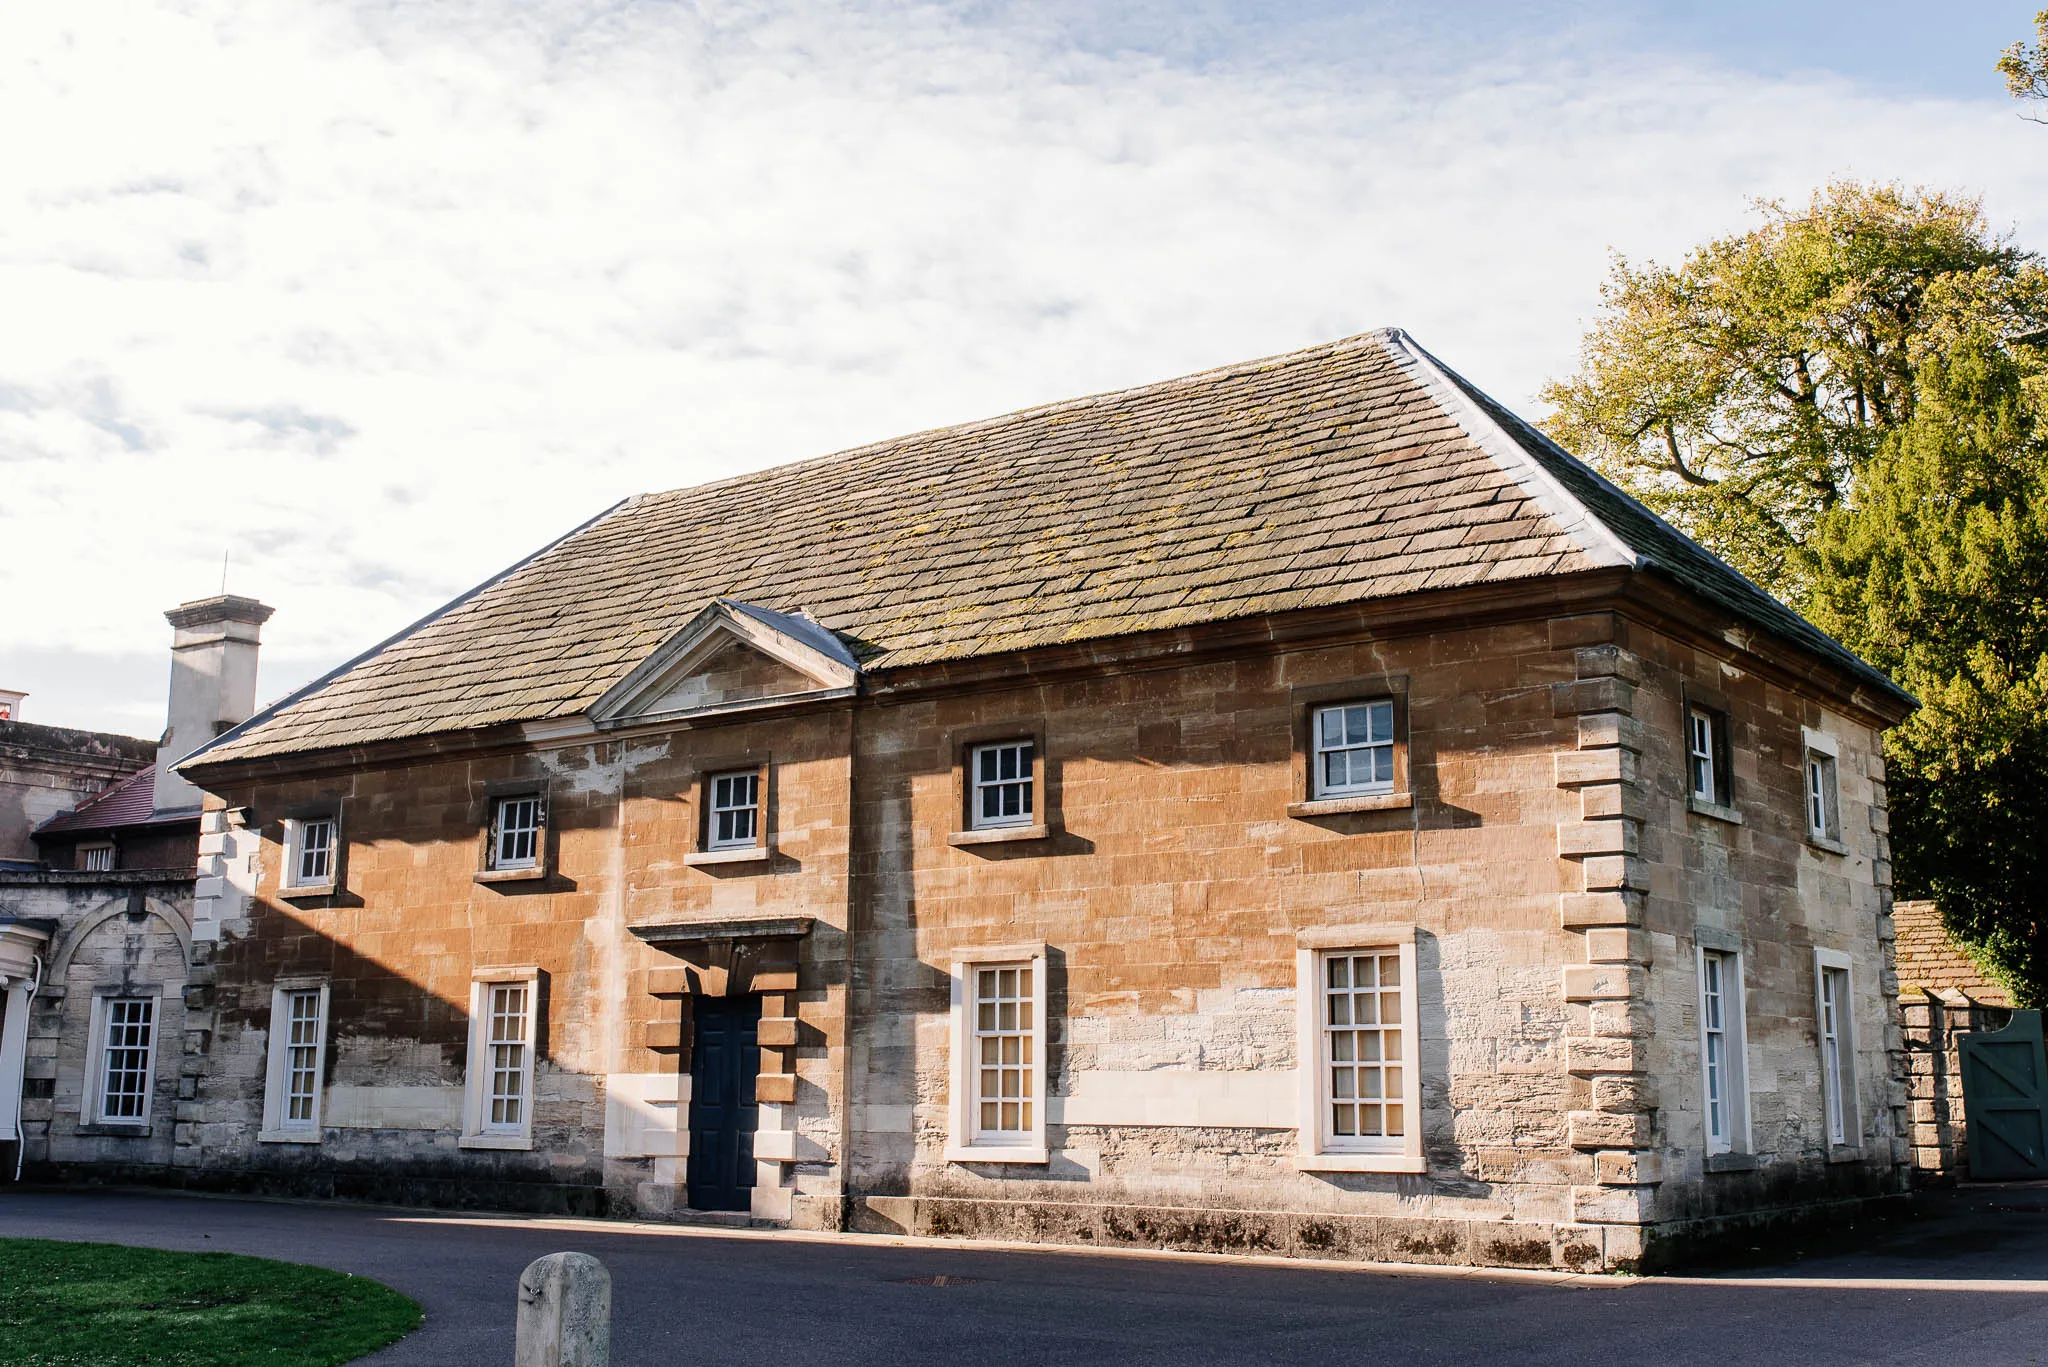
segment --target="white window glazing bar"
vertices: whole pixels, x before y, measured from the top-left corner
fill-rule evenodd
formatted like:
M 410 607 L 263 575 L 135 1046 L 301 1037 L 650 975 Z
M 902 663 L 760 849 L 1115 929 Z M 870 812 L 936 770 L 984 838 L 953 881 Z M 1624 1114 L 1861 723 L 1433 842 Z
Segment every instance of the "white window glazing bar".
M 1034 1130 L 1034 1110 L 1037 1024 L 1034 1018 L 1033 966 L 1029 964 L 978 966 L 973 970 L 975 991 L 972 1043 L 974 1063 L 974 1137 L 1014 1141 L 1030 1137 Z
M 527 1027 L 529 1012 L 529 990 L 524 983 L 491 984 L 488 1001 L 487 1063 L 489 1071 L 488 1112 L 485 1130 L 503 1132 L 520 1130 L 525 1121 Z
M 111 1121 L 146 1119 L 151 1081 L 150 1074 L 154 1021 L 154 998 L 105 998 L 100 1105 L 100 1119 Z
M 321 993 L 317 990 L 291 992 L 287 997 L 287 1035 L 285 1065 L 286 1103 L 283 1123 L 286 1128 L 308 1128 L 313 1124 L 319 1084 L 318 1069 L 321 1032 Z
M 532 796 L 501 799 L 498 804 L 497 813 L 494 866 L 499 869 L 533 868 L 538 862 L 538 839 L 540 824 L 540 799 Z
M 751 847 L 758 843 L 759 815 L 759 774 L 752 772 L 718 775 L 712 779 L 712 803 L 709 847 L 714 850 Z
M 1315 796 L 1328 796 L 1391 792 L 1394 785 L 1394 709 L 1392 699 L 1318 708 L 1312 720 L 1314 736 Z
M 1714 723 L 1712 715 L 1699 709 L 1688 713 L 1688 755 L 1692 795 L 1704 802 L 1716 804 L 1719 800 L 1714 750 Z
M 971 825 L 977 828 L 1032 824 L 1034 817 L 1033 768 L 1035 749 L 1034 742 L 1025 741 L 977 746 L 969 756 L 972 768 Z
M 1403 985 L 1399 951 L 1328 955 L 1324 958 L 1324 1019 L 1323 1042 L 1327 1143 L 1332 1150 L 1389 1148 L 1406 1134 L 1407 1119 L 1404 1103 Z

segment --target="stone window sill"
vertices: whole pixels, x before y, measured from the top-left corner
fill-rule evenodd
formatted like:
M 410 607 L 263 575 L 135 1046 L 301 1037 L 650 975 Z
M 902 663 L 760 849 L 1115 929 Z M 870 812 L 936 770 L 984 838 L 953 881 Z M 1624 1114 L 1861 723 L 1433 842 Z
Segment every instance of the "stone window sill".
M 280 887 L 278 896 L 289 900 L 322 898 L 334 896 L 338 890 L 338 885 L 332 882 L 316 884 L 296 884 Z
M 1344 1172 L 1421 1174 L 1427 1171 L 1428 1164 L 1425 1156 L 1393 1153 L 1324 1153 L 1297 1156 L 1294 1161 L 1295 1170 L 1303 1172 Z
M 1048 838 L 1051 831 L 1046 824 L 1024 826 L 992 827 L 951 832 L 948 837 L 949 845 L 959 847 L 1040 840 Z
M 1690 812 L 1739 826 L 1743 824 L 1742 814 L 1731 806 L 1706 802 L 1696 797 L 1688 796 L 1687 803 Z
M 549 874 L 545 866 L 537 865 L 531 868 L 496 870 L 480 870 L 473 876 L 476 883 L 483 884 L 493 884 L 544 880 Z
M 78 1124 L 75 1133 L 81 1136 L 128 1138 L 147 1138 L 152 1135 L 153 1127 L 152 1123 L 126 1124 L 107 1122 Z
M 323 1138 L 322 1132 L 318 1130 L 265 1130 L 258 1133 L 258 1142 L 266 1144 L 284 1144 L 317 1145 L 321 1143 Z
M 1043 1146 L 1022 1146 L 1012 1147 L 947 1145 L 943 1155 L 946 1162 L 969 1164 L 1048 1164 L 1049 1150 Z
M 1707 1155 L 1704 1162 L 1704 1171 L 1708 1173 L 1749 1172 L 1757 1169 L 1759 1163 L 1755 1154 L 1740 1152 L 1725 1152 Z
M 1309 818 L 1350 813 L 1406 809 L 1413 806 L 1413 797 L 1411 792 L 1389 792 L 1317 799 L 1291 803 L 1286 807 L 1287 816 L 1294 818 Z
M 1862 1163 L 1866 1158 L 1866 1151 L 1861 1145 L 1832 1145 L 1829 1150 L 1827 1161 L 1831 1164 Z
M 1809 832 L 1807 839 L 1808 845 L 1820 851 L 1839 856 L 1845 856 L 1851 853 L 1844 842 Z
M 728 849 L 686 852 L 682 860 L 686 866 L 695 867 L 757 863 L 766 863 L 772 859 L 773 851 L 766 847 L 746 847 Z
M 512 1150 L 529 1151 L 533 1147 L 530 1135 L 482 1134 L 464 1134 L 458 1139 L 459 1147 L 466 1150 Z

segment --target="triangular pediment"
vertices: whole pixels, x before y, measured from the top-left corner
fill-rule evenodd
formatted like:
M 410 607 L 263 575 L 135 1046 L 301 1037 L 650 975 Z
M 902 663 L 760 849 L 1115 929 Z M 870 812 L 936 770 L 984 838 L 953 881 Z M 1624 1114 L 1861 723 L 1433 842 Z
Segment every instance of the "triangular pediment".
M 601 698 L 589 711 L 593 721 L 606 728 L 751 711 L 852 693 L 860 671 L 850 651 L 833 634 L 806 616 L 780 613 L 728 598 L 711 603 Z

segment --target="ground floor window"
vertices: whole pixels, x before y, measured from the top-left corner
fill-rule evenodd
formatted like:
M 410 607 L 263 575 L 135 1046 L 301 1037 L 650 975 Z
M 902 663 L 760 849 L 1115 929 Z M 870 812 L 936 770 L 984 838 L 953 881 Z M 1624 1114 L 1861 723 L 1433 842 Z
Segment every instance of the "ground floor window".
M 321 983 L 282 983 L 273 992 L 263 1132 L 261 1137 L 267 1141 L 316 1142 L 319 1138 L 328 989 Z
M 987 949 L 956 959 L 953 974 L 953 1121 L 948 1157 L 967 1162 L 1046 1162 L 1044 1099 L 1045 984 L 1042 945 Z
M 103 995 L 96 1000 L 98 1018 L 90 1052 L 93 1081 L 90 1119 L 99 1124 L 146 1124 L 149 1119 L 153 1086 L 153 1060 L 157 1026 L 157 997 L 153 995 Z
M 1424 1166 L 1420 1134 L 1420 1081 L 1417 1067 L 1418 999 L 1413 936 L 1400 932 L 1354 930 L 1311 933 L 1301 953 L 1297 974 L 1303 1083 L 1300 1149 L 1303 1167 L 1387 1171 L 1422 1171 Z M 1375 944 L 1376 933 L 1390 936 Z
M 1699 950 L 1698 976 L 1704 1123 L 1706 1152 L 1711 1155 L 1747 1150 L 1747 1106 L 1741 956 L 1738 950 L 1703 946 Z
M 534 1057 L 539 978 L 536 970 L 507 970 L 478 978 L 473 984 L 464 1144 L 476 1147 L 531 1147 Z
M 1829 1147 L 1854 1146 L 1858 1141 L 1861 1129 L 1856 1106 L 1855 1060 L 1850 961 L 1846 954 L 1816 949 L 1816 1007 L 1824 1129 Z

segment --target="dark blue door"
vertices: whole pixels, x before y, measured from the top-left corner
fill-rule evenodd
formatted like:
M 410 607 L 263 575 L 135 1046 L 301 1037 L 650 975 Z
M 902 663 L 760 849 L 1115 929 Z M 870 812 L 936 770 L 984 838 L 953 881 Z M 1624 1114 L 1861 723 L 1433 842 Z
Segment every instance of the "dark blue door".
M 688 1205 L 698 1210 L 743 1211 L 750 1209 L 754 1172 L 753 1145 L 758 1116 L 755 1087 L 760 1065 L 758 1035 L 762 1003 L 757 995 L 727 998 L 699 996 L 693 999 L 694 1013 L 691 1098 L 689 1112 L 690 1148 L 687 1163 Z

